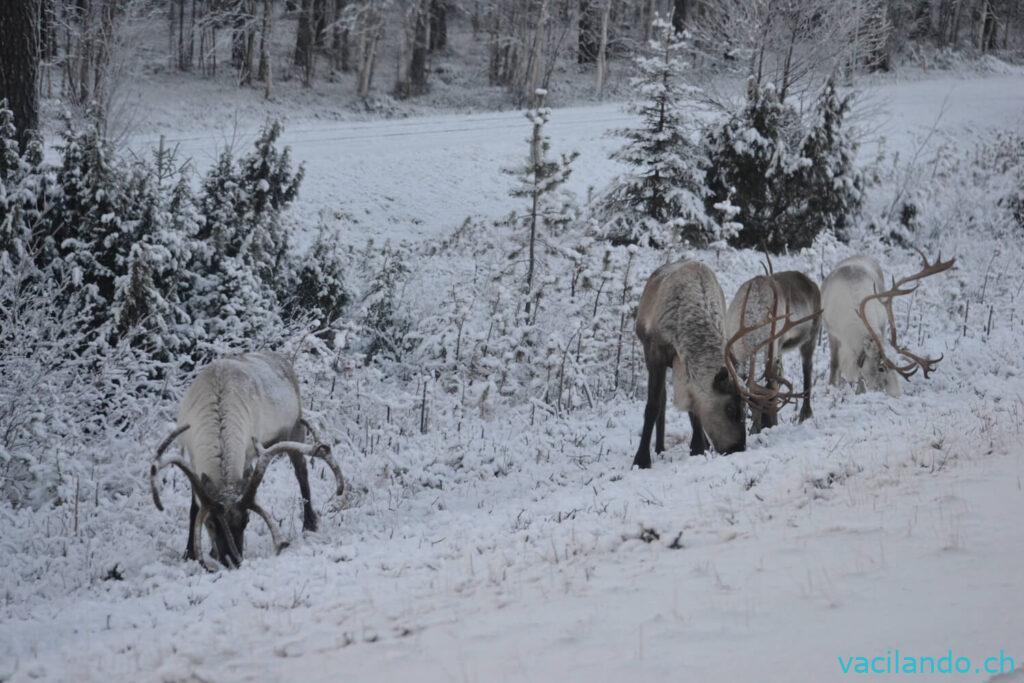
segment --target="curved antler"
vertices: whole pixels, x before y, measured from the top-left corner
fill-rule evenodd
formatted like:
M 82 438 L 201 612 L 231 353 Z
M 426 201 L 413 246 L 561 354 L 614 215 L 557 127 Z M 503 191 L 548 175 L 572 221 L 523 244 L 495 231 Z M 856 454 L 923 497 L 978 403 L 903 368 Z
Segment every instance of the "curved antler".
M 196 495 L 205 506 L 211 504 L 213 499 L 206 490 L 200 478 L 191 467 L 181 459 L 176 457 L 160 464 L 160 459 L 177 437 L 190 428 L 190 425 L 183 425 L 171 433 L 159 446 L 150 468 L 150 486 L 154 503 L 158 510 L 164 510 L 159 494 L 157 483 L 157 474 L 166 467 L 177 466 L 189 480 Z
M 275 554 L 281 554 L 279 553 L 290 544 L 286 541 L 282 540 L 282 535 L 278 526 L 266 510 L 253 501 L 249 504 L 249 508 L 258 514 L 268 526 L 272 539 Z
M 257 460 L 241 497 L 244 505 L 251 508 L 255 501 L 255 494 L 265 474 L 266 469 L 273 460 L 282 455 L 294 453 L 322 460 L 328 465 L 337 480 L 336 495 L 341 495 L 344 491 L 344 479 L 339 466 L 332 457 L 330 447 L 326 444 L 318 441 L 312 445 L 291 441 L 278 442 L 265 450 L 254 437 L 253 444 L 257 454 Z
M 762 412 L 776 412 L 788 403 L 804 396 L 804 392 L 796 392 L 792 383 L 784 377 L 775 374 L 774 342 L 783 337 L 793 329 L 820 316 L 822 312 L 820 308 L 808 315 L 795 320 L 791 316 L 789 301 L 786 301 L 786 309 L 783 315 L 778 314 L 778 295 L 773 286 L 773 299 L 772 310 L 767 312 L 763 322 L 747 325 L 747 310 L 751 286 L 745 290 L 740 319 L 740 328 L 726 343 L 724 352 L 726 369 L 734 383 L 741 398 L 753 408 Z M 756 344 L 750 352 L 750 368 L 746 384 L 742 381 L 735 367 L 735 356 L 731 350 L 740 339 L 766 326 L 770 326 L 770 332 L 767 338 Z M 755 361 L 758 353 L 766 346 L 768 350 L 765 365 L 765 377 L 786 388 L 785 393 L 778 388 L 758 384 L 754 378 L 755 372 Z
M 893 277 L 891 289 L 880 292 L 876 292 L 864 298 L 857 309 L 857 314 L 867 329 L 871 338 L 877 347 L 882 361 L 890 368 L 908 380 L 920 369 L 926 379 L 935 370 L 937 365 L 944 358 L 941 354 L 937 359 L 915 354 L 905 347 L 899 345 L 892 305 L 895 298 L 913 293 L 919 286 L 906 287 L 911 283 L 950 269 L 955 265 L 956 258 L 943 262 L 940 253 L 935 262 L 930 263 L 926 255 L 915 246 L 914 250 L 922 257 L 923 267 L 919 272 L 897 280 Z M 889 343 L 896 352 L 911 362 L 901 365 L 892 360 L 886 352 L 884 344 L 878 333 L 868 321 L 865 308 L 873 300 L 877 300 L 886 312 L 889 326 Z

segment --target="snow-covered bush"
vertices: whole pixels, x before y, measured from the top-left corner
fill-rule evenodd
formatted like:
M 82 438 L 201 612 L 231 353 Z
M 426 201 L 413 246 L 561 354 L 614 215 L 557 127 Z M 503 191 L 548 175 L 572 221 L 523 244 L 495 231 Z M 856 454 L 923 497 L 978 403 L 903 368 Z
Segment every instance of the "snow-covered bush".
M 781 102 L 771 83 L 760 87 L 752 79 L 748 83 L 747 101 L 743 110 L 720 125 L 711 127 L 706 136 L 709 163 L 707 181 L 710 192 L 705 201 L 709 214 L 735 208 L 734 217 L 720 216 L 743 226 L 729 241 L 736 247 L 766 248 L 773 252 L 809 247 L 821 230 L 830 230 L 841 236 L 861 206 L 864 183 L 862 175 L 854 166 L 856 143 L 843 123 L 852 100 L 838 97 L 834 82 L 830 79 L 820 93 L 813 116 L 805 126 L 794 107 Z
M 318 236 L 305 255 L 298 257 L 293 270 L 295 279 L 287 285 L 291 291 L 285 298 L 286 313 L 289 318 L 296 313 L 314 315 L 323 327 L 329 327 L 340 319 L 350 299 L 348 289 L 345 283 L 345 262 L 339 249 L 337 240 L 321 226 Z
M 628 142 L 611 156 L 629 166 L 629 171 L 615 180 L 603 198 L 598 214 L 604 226 L 603 231 L 615 243 L 646 243 L 664 245 L 683 239 L 702 246 L 716 237 L 715 226 L 705 211 L 704 202 L 707 192 L 704 180 L 706 160 L 700 146 L 693 141 L 694 128 L 683 109 L 684 100 L 697 90 L 684 82 L 684 75 L 689 66 L 683 55 L 689 48 L 682 35 L 676 33 L 670 23 L 659 18 L 653 24 L 654 35 L 647 54 L 639 53 L 635 59 L 637 75 L 631 82 L 636 98 L 630 108 L 641 117 L 638 126 L 615 131 Z
M 126 476 L 122 467 L 106 468 L 114 457 L 111 446 L 126 431 L 145 429 L 145 420 L 162 404 L 161 391 L 174 385 L 165 368 L 146 353 L 123 342 L 111 346 L 100 331 L 90 328 L 94 315 L 90 298 L 76 295 L 77 286 L 66 266 L 58 265 L 44 273 L 29 260 L 22 260 L 0 279 L 0 498 L 16 506 L 68 502 L 84 487 L 85 495 L 127 490 L 139 484 Z M 139 401 L 142 394 L 152 397 L 150 402 Z M 161 373 L 166 377 L 158 382 L 151 379 Z
M 400 362 L 413 347 L 413 340 L 409 337 L 414 324 L 400 307 L 401 293 L 406 284 L 406 278 L 409 271 L 405 261 L 406 255 L 402 248 L 394 248 L 387 243 L 376 259 L 377 271 L 365 297 L 362 324 L 366 340 L 364 351 L 367 365 L 376 360 Z M 368 245 L 367 251 L 372 250 L 372 245 Z

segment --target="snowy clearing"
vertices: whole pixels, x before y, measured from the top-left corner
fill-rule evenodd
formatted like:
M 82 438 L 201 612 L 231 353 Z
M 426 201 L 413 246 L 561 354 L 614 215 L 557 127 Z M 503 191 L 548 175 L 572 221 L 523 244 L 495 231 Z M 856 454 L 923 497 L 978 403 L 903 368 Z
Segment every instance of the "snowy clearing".
M 727 457 L 689 457 L 687 417 L 669 408 L 669 449 L 648 472 L 629 471 L 644 408 L 636 394 L 558 416 L 537 406 L 491 405 L 472 388 L 430 385 L 430 429 L 419 434 L 419 385 L 357 369 L 337 393 L 331 377 L 307 358 L 299 368 L 310 413 L 329 435 L 352 488 L 340 505 L 330 500 L 331 478 L 320 464 L 313 466 L 313 502 L 322 515 L 321 532 L 302 535 L 299 491 L 287 465 L 274 466 L 259 494 L 294 544 L 275 558 L 265 529 L 252 525 L 243 567 L 209 574 L 182 559 L 189 494 L 181 477 L 167 477 L 164 514 L 153 509 L 145 481 L 149 457 L 170 423 L 155 411 L 111 451 L 125 456 L 121 496 L 39 511 L 3 508 L 0 538 L 0 680 L 422 680 L 426 681 L 571 680 L 845 681 L 836 658 L 885 655 L 888 650 L 942 658 L 949 649 L 980 661 L 1003 650 L 1017 661 L 1019 671 L 996 678 L 977 669 L 960 680 L 1024 682 L 1024 574 L 1019 570 L 1024 544 L 1024 360 L 1019 339 L 1024 327 L 1024 244 L 985 231 L 988 226 L 958 225 L 922 247 L 958 257 L 957 271 L 926 283 L 898 317 L 927 353 L 946 355 L 935 377 L 909 382 L 901 399 L 826 386 L 827 353 L 822 343 L 815 360 L 814 419 L 798 426 L 789 407 L 779 426 L 749 440 L 748 451 Z M 342 241 L 420 240 L 407 295 L 412 310 L 425 317 L 443 309 L 446 291 L 477 277 L 477 254 L 463 245 L 457 259 L 431 253 L 431 239 L 448 234 L 469 214 L 493 217 L 509 212 L 508 180 L 496 171 L 522 157 L 527 126 L 518 113 L 292 128 L 284 139 L 308 168 L 299 218 L 352 223 Z M 894 150 L 912 151 L 952 91 L 941 137 L 956 140 L 990 127 L 1021 127 L 1024 77 L 993 77 L 974 81 L 926 80 L 872 91 L 893 113 L 875 120 Z M 616 172 L 605 131 L 627 119 L 612 105 L 556 111 L 549 131 L 557 149 L 581 149 L 571 189 L 601 186 Z M 843 257 L 863 249 L 876 255 L 888 272 L 911 272 L 913 254 L 864 240 L 780 257 L 774 265 L 820 276 Z M 760 267 L 758 254 L 728 250 L 689 252 L 715 268 L 728 297 Z M 180 138 L 183 152 L 206 164 L 218 138 L 200 132 Z M 642 281 L 663 256 L 647 253 L 636 264 Z

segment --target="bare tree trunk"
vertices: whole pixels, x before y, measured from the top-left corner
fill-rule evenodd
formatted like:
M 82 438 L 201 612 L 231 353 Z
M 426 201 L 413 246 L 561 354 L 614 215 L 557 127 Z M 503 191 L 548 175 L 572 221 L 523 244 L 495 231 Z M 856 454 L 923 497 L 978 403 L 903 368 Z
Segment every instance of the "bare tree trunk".
M 427 89 L 427 62 L 430 40 L 429 34 L 430 28 L 430 0 L 418 0 L 414 9 L 412 39 L 408 71 L 406 75 L 407 86 L 403 83 L 399 83 L 399 94 L 405 96 L 417 96 L 425 93 Z
M 39 24 L 40 8 L 38 0 L 21 0 L 16 2 L 6 1 L 0 2 L 0 52 L 0 100 L 6 99 L 8 108 L 13 112 L 19 143 L 23 150 L 30 139 L 28 131 L 37 129 L 39 122 L 37 80 L 39 61 Z
M 372 10 L 368 16 L 363 18 L 359 34 L 360 48 L 359 53 L 358 96 L 364 99 L 369 96 L 376 60 L 376 56 L 382 29 L 380 18 Z
M 673 9 L 671 23 L 672 21 L 673 30 L 677 33 L 682 33 L 686 28 L 688 17 L 688 0 L 673 0 Z
M 611 0 L 605 0 L 602 12 L 600 39 L 599 49 L 597 57 L 596 82 L 596 88 L 598 96 L 602 96 L 607 76 L 608 31 L 612 4 Z
M 430 42 L 429 49 L 432 51 L 439 51 L 447 48 L 448 36 L 448 0 L 431 0 L 430 7 Z
M 582 64 L 592 63 L 596 60 L 599 49 L 597 28 L 594 24 L 594 10 L 591 0 L 579 0 L 578 13 L 577 63 Z
M 350 60 L 349 27 L 341 25 L 346 4 L 346 0 L 335 0 L 334 5 L 332 51 L 334 63 L 334 68 L 346 73 L 351 70 Z
M 259 76 L 265 84 L 264 91 L 265 99 L 270 99 L 272 91 L 272 77 L 271 49 L 273 30 L 273 0 L 264 0 L 260 49 Z
M 312 65 L 314 61 L 314 28 L 315 24 L 314 11 L 314 0 L 302 0 L 296 37 L 296 47 L 294 53 L 294 65 L 302 69 L 305 83 L 309 85 L 312 79 Z

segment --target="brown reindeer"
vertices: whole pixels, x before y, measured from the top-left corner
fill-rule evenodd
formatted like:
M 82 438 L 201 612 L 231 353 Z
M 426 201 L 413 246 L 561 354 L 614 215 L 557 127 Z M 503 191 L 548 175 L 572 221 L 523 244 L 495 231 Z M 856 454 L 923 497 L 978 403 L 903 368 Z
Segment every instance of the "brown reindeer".
M 742 285 L 730 304 L 726 317 L 727 351 L 727 368 L 739 368 L 734 377 L 752 412 L 752 433 L 758 433 L 763 428 L 777 425 L 777 413 L 786 395 L 776 392 L 784 381 L 782 357 L 786 351 L 798 348 L 802 359 L 803 381 L 803 403 L 799 415 L 801 422 L 812 416 L 811 393 L 813 374 L 813 356 L 821 325 L 821 295 L 818 287 L 808 276 L 796 271 L 772 272 L 769 265 L 767 274 L 754 277 Z M 757 386 L 754 375 L 759 361 L 767 384 L 760 393 L 749 391 L 750 387 Z M 793 316 L 799 319 L 799 323 L 792 323 Z M 763 351 L 763 359 L 757 356 Z
M 643 347 L 648 374 L 648 392 L 640 443 L 633 462 L 634 467 L 645 469 L 651 467 L 650 446 L 652 432 L 656 429 L 655 449 L 658 454 L 665 450 L 666 373 L 672 367 L 675 406 L 688 412 L 692 429 L 690 452 L 694 455 L 704 453 L 711 444 L 720 454 L 745 450 L 744 420 L 741 400 L 734 383 L 723 364 L 725 301 L 724 294 L 713 272 L 703 264 L 693 261 L 682 261 L 662 266 L 651 275 L 641 297 L 635 329 Z

